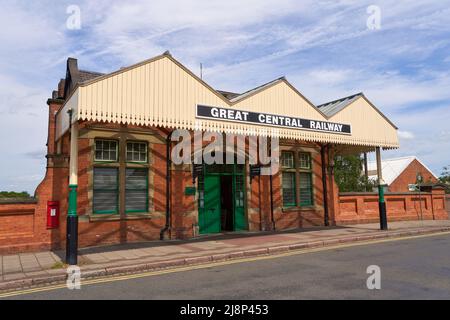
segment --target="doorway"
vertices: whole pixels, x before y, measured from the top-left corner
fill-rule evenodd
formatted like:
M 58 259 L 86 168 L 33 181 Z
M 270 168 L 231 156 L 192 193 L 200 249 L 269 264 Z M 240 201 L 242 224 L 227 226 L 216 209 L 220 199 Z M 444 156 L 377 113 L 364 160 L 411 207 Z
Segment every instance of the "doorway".
M 234 231 L 233 206 L 233 193 L 232 176 L 228 175 L 221 175 L 220 178 L 221 215 L 221 231 Z
M 199 230 L 200 234 L 206 234 L 235 231 L 247 230 L 247 220 L 245 214 L 244 169 L 244 165 L 228 164 L 220 165 L 205 165 L 203 171 L 203 176 L 199 177 L 198 183 L 199 197 L 199 207 L 198 214 Z

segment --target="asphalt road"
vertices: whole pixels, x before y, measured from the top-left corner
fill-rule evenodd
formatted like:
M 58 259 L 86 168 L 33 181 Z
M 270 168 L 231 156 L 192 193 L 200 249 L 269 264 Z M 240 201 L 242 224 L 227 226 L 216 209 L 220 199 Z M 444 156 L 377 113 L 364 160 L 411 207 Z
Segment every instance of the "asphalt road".
M 60 289 L 11 297 L 8 299 L 233 299 L 450 299 L 450 234 L 441 235 L 342 248 L 233 264 L 153 276 L 96 284 L 82 285 L 81 290 Z M 369 276 L 366 272 L 368 265 L 378 265 L 381 269 L 381 290 L 367 290 L 366 281 Z

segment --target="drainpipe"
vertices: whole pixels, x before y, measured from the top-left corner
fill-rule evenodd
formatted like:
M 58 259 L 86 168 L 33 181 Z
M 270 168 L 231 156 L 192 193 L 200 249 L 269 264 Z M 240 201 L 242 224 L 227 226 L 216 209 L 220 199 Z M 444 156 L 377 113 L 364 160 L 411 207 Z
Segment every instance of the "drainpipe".
M 271 219 L 273 230 L 276 230 L 276 225 L 274 217 L 274 213 L 273 196 L 273 178 L 272 173 L 271 171 L 270 178 L 270 194 L 271 212 Z
M 327 146 L 327 145 L 322 144 L 321 147 L 321 153 L 322 173 L 323 194 L 324 218 L 324 224 L 325 226 L 329 226 L 329 221 L 328 200 L 327 181 L 326 170 L 325 157 L 325 153 Z
M 170 194 L 171 172 L 171 164 L 170 147 L 172 132 L 171 132 L 167 135 L 166 142 L 166 221 L 165 226 L 160 232 L 160 240 L 164 240 L 164 234 L 168 231 L 170 232 L 171 219 L 170 208 Z
M 274 216 L 273 191 L 273 179 L 272 166 L 272 162 L 271 164 L 270 171 L 270 175 L 269 180 L 270 178 L 270 199 L 271 217 L 272 229 L 275 230 L 276 230 L 276 224 Z M 272 137 L 271 136 L 269 141 L 270 149 L 270 157 L 272 161 L 272 149 L 271 151 L 272 146 L 271 142 Z

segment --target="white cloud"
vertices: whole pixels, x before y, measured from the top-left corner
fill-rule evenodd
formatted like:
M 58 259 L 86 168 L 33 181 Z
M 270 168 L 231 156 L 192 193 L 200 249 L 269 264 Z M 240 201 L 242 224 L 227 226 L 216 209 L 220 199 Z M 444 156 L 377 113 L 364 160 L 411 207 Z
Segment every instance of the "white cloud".
M 415 137 L 413 133 L 409 131 L 404 131 L 398 130 L 398 135 L 400 139 L 410 140 L 415 138 L 413 137 Z

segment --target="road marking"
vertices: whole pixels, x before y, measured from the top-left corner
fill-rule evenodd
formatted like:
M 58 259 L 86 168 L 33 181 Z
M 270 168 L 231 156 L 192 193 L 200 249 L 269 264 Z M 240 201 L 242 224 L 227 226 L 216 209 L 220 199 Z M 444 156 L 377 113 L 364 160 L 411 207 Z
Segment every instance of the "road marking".
M 278 254 L 244 258 L 240 258 L 231 260 L 195 265 L 183 267 L 178 267 L 170 269 L 146 272 L 134 274 L 118 276 L 110 276 L 88 280 L 82 280 L 82 286 L 128 280 L 134 279 L 168 274 L 209 268 L 234 264 L 272 259 L 283 257 L 333 250 L 337 249 L 375 244 L 389 242 L 409 240 L 429 237 L 446 235 L 450 234 L 450 231 L 438 233 L 392 238 L 365 241 L 349 243 L 345 243 L 329 246 L 314 248 L 308 248 L 296 250 Z M 0 294 L 0 298 L 16 296 L 68 288 L 65 283 L 57 285 L 27 289 Z

